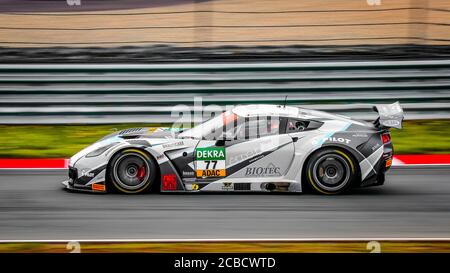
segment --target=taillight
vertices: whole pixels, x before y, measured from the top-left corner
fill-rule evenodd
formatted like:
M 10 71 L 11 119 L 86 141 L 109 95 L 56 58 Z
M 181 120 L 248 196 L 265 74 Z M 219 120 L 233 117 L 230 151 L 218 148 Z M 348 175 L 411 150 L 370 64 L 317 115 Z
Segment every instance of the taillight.
M 387 134 L 382 134 L 381 136 L 383 144 L 385 144 L 391 141 L 391 137 L 389 133 L 385 133 Z
M 385 167 L 387 168 L 391 167 L 393 162 L 391 158 L 389 159 L 387 159 L 385 163 Z

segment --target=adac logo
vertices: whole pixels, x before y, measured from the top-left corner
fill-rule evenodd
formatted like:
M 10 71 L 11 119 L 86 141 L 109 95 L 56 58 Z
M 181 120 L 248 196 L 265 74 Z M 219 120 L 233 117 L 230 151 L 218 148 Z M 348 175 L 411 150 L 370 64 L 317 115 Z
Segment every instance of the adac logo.
M 199 185 L 197 184 L 192 184 L 191 187 L 192 190 L 199 190 Z

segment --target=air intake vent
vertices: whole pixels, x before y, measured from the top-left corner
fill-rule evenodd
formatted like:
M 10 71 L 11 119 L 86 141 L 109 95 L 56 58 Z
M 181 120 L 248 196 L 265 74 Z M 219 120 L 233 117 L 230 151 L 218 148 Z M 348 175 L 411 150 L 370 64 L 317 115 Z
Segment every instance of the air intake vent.
M 139 132 L 144 130 L 146 128 L 129 128 L 131 129 L 126 129 L 119 132 L 119 135 L 134 133 Z
M 69 167 L 68 172 L 69 179 L 70 177 L 72 180 L 76 180 L 78 177 L 77 169 L 73 167 Z
M 239 191 L 250 191 L 250 183 L 234 183 L 234 190 Z
M 130 139 L 132 140 L 127 140 L 128 143 L 138 145 L 146 146 L 150 146 L 148 141 L 144 140 L 134 139 Z

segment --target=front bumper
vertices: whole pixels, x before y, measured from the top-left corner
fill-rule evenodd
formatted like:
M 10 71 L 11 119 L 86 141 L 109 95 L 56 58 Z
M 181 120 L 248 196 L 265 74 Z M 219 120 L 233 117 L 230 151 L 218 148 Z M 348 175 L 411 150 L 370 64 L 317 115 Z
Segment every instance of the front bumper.
M 69 165 L 68 172 L 68 180 L 61 182 L 67 190 L 88 192 L 103 193 L 107 192 L 106 187 L 106 181 L 105 177 L 106 171 L 106 164 L 103 164 L 93 169 L 86 167 L 85 164 L 80 164 L 79 163 L 77 167 Z
M 105 190 L 96 190 L 91 187 L 75 187 L 71 184 L 71 180 L 64 180 L 66 181 L 62 181 L 61 183 L 64 187 L 65 190 L 76 192 L 81 192 L 98 193 L 107 193 L 107 191 Z

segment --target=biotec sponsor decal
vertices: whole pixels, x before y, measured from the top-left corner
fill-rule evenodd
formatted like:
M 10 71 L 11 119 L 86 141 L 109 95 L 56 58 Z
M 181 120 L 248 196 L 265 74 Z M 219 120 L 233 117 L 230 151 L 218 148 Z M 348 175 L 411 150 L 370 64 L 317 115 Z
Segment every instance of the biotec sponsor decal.
M 280 167 L 275 166 L 273 163 L 271 163 L 265 167 L 252 167 L 246 168 L 245 176 L 263 176 L 261 177 L 270 176 L 281 176 Z
M 213 147 L 209 148 L 197 148 L 195 153 L 196 155 L 196 177 L 219 177 L 226 176 L 225 159 L 226 159 L 225 154 L 225 148 L 221 147 Z

